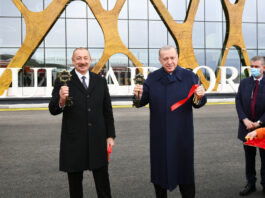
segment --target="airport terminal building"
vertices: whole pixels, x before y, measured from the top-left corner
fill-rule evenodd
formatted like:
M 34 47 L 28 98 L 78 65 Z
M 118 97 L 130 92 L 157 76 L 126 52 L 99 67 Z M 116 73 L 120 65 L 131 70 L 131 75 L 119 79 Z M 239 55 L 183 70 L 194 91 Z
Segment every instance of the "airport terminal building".
M 232 78 L 234 85 L 229 84 L 220 86 L 216 89 L 212 88 L 210 92 L 235 92 L 240 79 L 246 76 L 246 67 L 249 63 L 251 57 L 258 55 L 265 56 L 265 0 L 259 0 L 126 0 L 8 0 L 1 0 L 0 13 L 0 97 L 5 98 L 14 97 L 18 98 L 29 97 L 46 97 L 50 96 L 53 84 L 58 72 L 64 69 L 71 70 L 72 66 L 71 58 L 73 50 L 77 47 L 87 47 L 91 54 L 93 71 L 105 76 L 108 81 L 111 95 L 131 95 L 134 77 L 137 72 L 137 67 L 145 68 L 143 76 L 147 77 L 148 73 L 161 67 L 158 58 L 159 48 L 165 45 L 172 45 L 177 47 L 179 54 L 179 66 L 193 70 L 201 66 L 198 74 L 203 84 L 207 87 L 210 82 L 219 84 L 227 81 L 218 78 L 218 72 L 227 66 L 221 78 Z

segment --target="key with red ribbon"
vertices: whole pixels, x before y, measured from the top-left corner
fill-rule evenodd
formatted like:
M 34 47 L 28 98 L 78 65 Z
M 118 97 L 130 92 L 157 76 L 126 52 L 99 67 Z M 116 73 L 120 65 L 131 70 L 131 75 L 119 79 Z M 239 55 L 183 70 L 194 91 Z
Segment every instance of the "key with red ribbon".
M 179 101 L 171 106 L 171 111 L 173 111 L 182 105 L 192 96 L 196 89 L 197 88 L 201 85 L 198 84 L 194 84 L 190 90 L 189 94 L 188 95 L 185 99 Z

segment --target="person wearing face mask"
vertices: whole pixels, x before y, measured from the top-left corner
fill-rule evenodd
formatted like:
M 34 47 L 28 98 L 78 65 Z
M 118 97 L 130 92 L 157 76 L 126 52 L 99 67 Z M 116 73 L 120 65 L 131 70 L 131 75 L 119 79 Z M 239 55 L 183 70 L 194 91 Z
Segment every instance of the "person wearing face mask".
M 251 76 L 246 78 L 241 81 L 239 87 L 238 92 L 236 96 L 236 108 L 239 120 L 238 137 L 241 141 L 245 142 L 246 141 L 245 137 L 249 132 L 264 126 L 265 120 L 265 79 L 263 73 L 265 69 L 265 60 L 263 56 L 256 56 L 251 59 L 251 66 L 250 70 Z M 256 191 L 256 175 L 255 164 L 256 148 L 244 145 L 245 159 L 245 171 L 247 183 L 245 187 L 238 193 L 242 196 L 245 196 L 255 191 Z M 261 176 L 261 184 L 263 188 L 263 193 L 265 194 L 265 149 L 259 149 L 259 152 L 261 160 L 261 168 L 260 172 Z

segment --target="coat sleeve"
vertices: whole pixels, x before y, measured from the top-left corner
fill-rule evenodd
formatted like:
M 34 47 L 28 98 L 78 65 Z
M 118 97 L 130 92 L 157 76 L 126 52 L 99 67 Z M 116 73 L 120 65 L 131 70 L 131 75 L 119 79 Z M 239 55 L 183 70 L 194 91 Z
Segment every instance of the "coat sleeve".
M 247 118 L 247 116 L 243 109 L 242 100 L 242 90 L 241 92 L 242 87 L 242 83 L 240 83 L 237 94 L 236 93 L 236 98 L 235 100 L 236 104 L 236 108 L 239 119 L 242 120 L 246 118 Z
M 107 138 L 111 137 L 114 138 L 116 137 L 115 133 L 114 120 L 112 107 L 111 100 L 108 88 L 107 83 L 105 79 L 103 79 L 104 81 L 104 106 L 103 110 L 105 123 L 106 127 L 107 134 Z
M 52 97 L 49 103 L 49 110 L 52 115 L 56 115 L 60 114 L 63 110 L 64 109 L 60 108 L 59 103 L 60 98 L 59 93 L 59 89 L 60 91 L 61 84 L 58 78 L 57 78 L 55 82 L 54 88 L 52 92 Z

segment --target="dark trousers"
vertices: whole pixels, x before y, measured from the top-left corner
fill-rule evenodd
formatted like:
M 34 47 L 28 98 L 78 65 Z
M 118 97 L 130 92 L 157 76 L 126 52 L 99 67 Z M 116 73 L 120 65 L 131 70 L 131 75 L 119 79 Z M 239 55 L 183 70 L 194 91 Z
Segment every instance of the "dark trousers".
M 255 162 L 256 152 L 256 147 L 246 146 L 244 145 L 245 156 L 246 170 L 246 178 L 249 184 L 254 185 L 255 185 L 257 179 L 256 178 Z M 261 184 L 264 188 L 265 186 L 265 150 L 263 149 L 259 149 L 260 156 L 261 160 L 261 167 L 260 171 L 261 177 Z
M 92 171 L 96 188 L 98 198 L 111 198 L 110 184 L 109 179 L 108 170 L 108 166 L 105 166 L 105 167 L 98 169 Z M 83 176 L 83 172 L 77 172 L 69 173 L 68 171 L 68 180 L 69 184 L 70 198 L 83 198 L 83 188 L 82 184 Z
M 183 198 L 194 198 L 195 196 L 195 184 L 180 184 L 179 187 L 182 197 Z M 165 189 L 158 185 L 154 184 L 156 194 L 156 198 L 167 198 L 167 189 Z

